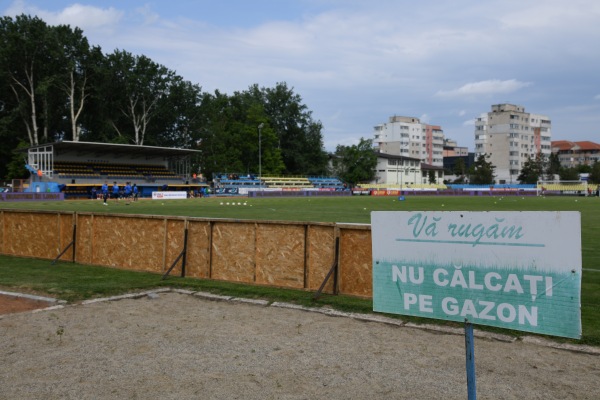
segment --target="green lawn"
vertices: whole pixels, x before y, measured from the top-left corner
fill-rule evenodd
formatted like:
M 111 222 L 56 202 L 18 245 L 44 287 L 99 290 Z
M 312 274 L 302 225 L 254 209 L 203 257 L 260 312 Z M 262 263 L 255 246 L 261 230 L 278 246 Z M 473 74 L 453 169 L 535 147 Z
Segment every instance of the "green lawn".
M 600 199 L 579 197 L 490 197 L 486 196 L 450 197 L 427 196 L 407 197 L 405 201 L 400 201 L 395 197 L 381 197 L 357 196 L 342 198 L 288 198 L 280 199 L 212 198 L 160 201 L 144 200 L 130 204 L 110 202 L 109 206 L 103 206 L 101 201 L 76 201 L 33 203 L 1 203 L 0 209 L 28 209 L 65 211 L 189 216 L 193 217 L 328 222 L 370 223 L 370 211 L 392 211 L 396 210 L 415 211 L 580 211 L 582 215 L 582 254 L 583 260 L 582 305 L 583 338 L 580 343 L 600 345 L 600 247 L 596 244 L 600 236 Z M 53 268 L 47 260 L 29 260 L 0 256 L 0 287 L 30 290 L 53 294 L 58 297 L 73 301 L 96 296 L 102 296 L 167 285 L 193 288 L 250 297 L 258 297 L 276 300 L 294 301 L 303 304 L 312 304 L 311 295 L 305 292 L 239 285 L 220 282 L 173 278 L 163 281 L 156 275 L 61 263 Z M 338 308 L 366 312 L 371 309 L 371 301 L 341 296 L 325 296 L 318 304 L 326 303 Z

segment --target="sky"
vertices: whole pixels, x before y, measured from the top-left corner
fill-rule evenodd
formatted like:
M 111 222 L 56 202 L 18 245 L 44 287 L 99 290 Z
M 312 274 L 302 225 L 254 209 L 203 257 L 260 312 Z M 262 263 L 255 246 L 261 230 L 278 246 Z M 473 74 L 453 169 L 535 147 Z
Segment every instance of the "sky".
M 117 49 L 147 56 L 201 87 L 204 92 L 232 93 L 246 90 L 252 85 L 269 88 L 284 81 L 312 112 L 313 119 L 322 122 L 325 149 L 333 152 L 337 145 L 356 145 L 361 138 L 373 138 L 373 126 L 385 123 L 394 115 L 416 117 L 429 124 L 441 126 L 446 137 L 457 141 L 459 146 L 474 148 L 474 119 L 491 110 L 493 104 L 509 103 L 524 106 L 526 112 L 544 115 L 552 120 L 552 140 L 600 141 L 600 1 L 594 0 L 423 0 L 417 1 L 395 0 L 156 0 L 152 1 L 120 0 L 0 0 L 0 12 L 5 16 L 36 15 L 51 25 L 65 24 L 82 29 L 90 44 L 100 46 L 106 55 Z

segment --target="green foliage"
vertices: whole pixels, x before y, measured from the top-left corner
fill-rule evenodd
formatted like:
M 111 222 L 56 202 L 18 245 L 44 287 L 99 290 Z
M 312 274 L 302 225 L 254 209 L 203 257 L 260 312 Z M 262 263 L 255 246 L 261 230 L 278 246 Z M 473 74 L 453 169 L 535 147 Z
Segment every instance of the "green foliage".
M 551 180 L 554 178 L 554 175 L 558 175 L 560 172 L 561 166 L 559 157 L 558 153 L 551 153 L 548 160 L 546 172 L 547 176 L 546 179 Z
M 276 83 L 275 88 L 263 88 L 259 91 L 256 85 L 250 87 L 248 92 L 264 100 L 264 106 L 265 112 L 269 119 L 269 124 L 276 135 L 286 173 L 300 175 L 322 175 L 326 173 L 327 157 L 323 147 L 322 130 L 322 123 L 312 120 L 312 113 L 302 101 L 301 95 L 296 94 L 284 83 Z
M 580 174 L 583 173 L 589 173 L 592 171 L 592 167 L 590 165 L 584 164 L 582 164 L 577 166 L 577 170 Z
M 600 184 L 600 161 L 596 161 L 593 165 L 589 176 L 589 181 L 592 183 Z
M 517 179 L 520 183 L 525 184 L 534 184 L 543 178 L 546 163 L 544 157 L 539 151 L 534 160 L 530 156 L 522 167 L 519 175 Z
M 26 159 L 25 153 L 14 151 L 12 154 L 11 161 L 7 164 L 7 168 L 6 179 L 24 179 L 28 177 L 30 173 L 25 169 Z M 22 140 L 16 148 L 19 149 L 30 147 L 28 143 Z
M 579 178 L 579 173 L 577 168 L 563 168 L 565 167 L 561 168 L 559 172 L 560 180 L 571 181 L 577 181 L 581 178 Z
M 15 18 L 1 17 L 0 22 L 0 137 L 4 145 L 0 150 L 0 176 L 6 175 L 11 152 L 21 140 L 33 145 L 61 139 L 111 143 L 151 145 L 202 150 L 201 158 L 196 161 L 198 171 L 210 177 L 214 172 L 258 173 L 260 164 L 265 174 L 324 175 L 327 169 L 327 155 L 324 151 L 321 122 L 315 120 L 300 96 L 282 82 L 271 88 L 260 88 L 255 85 L 229 96 L 217 91 L 213 94 L 202 93 L 199 85 L 186 81 L 173 71 L 143 55 L 136 55 L 118 49 L 104 56 L 99 47 L 90 45 L 80 29 L 64 25 L 50 26 L 39 18 L 22 15 Z M 259 124 L 264 124 L 260 140 L 260 163 L 258 129 Z
M 367 139 L 361 138 L 358 145 L 354 145 L 348 146 L 338 145 L 336 149 L 333 161 L 333 165 L 334 173 L 343 181 L 353 186 L 361 182 L 367 182 L 373 179 L 375 175 L 375 168 L 377 164 L 377 157 L 372 146 L 372 139 Z
M 467 171 L 465 162 L 463 158 L 457 158 L 452 173 L 457 176 L 457 180 L 461 180 L 461 178 L 464 182 L 464 177 Z
M 494 184 L 494 176 L 495 166 L 489 161 L 490 155 L 482 155 L 484 154 L 478 156 L 477 160 L 474 163 L 469 170 L 470 179 L 470 183 L 475 184 Z
M 437 183 L 436 180 L 436 175 L 434 171 L 430 170 L 429 172 L 428 170 L 428 182 L 429 184 L 433 184 Z

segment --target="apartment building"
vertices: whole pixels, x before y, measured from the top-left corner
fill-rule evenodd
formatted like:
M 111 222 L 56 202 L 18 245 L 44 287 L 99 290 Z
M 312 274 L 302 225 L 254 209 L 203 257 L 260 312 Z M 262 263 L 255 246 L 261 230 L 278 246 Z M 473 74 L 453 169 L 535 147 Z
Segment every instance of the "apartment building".
M 449 157 L 461 157 L 468 156 L 469 152 L 467 147 L 458 146 L 458 144 L 455 140 L 449 139 L 444 139 L 443 156 L 444 158 Z
M 374 149 L 381 153 L 418 159 L 425 163 L 435 166 L 443 167 L 444 133 L 440 126 L 421 123 L 420 118 L 401 116 L 394 116 L 389 118 L 389 122 L 378 125 L 374 127 Z
M 543 115 L 528 113 L 523 106 L 508 104 L 500 104 L 491 106 L 491 112 L 482 114 L 475 120 L 475 157 L 484 154 L 491 156 L 489 160 L 495 167 L 496 183 L 516 183 L 522 167 L 529 157 L 534 158 L 539 151 L 547 158 L 551 152 L 551 122 L 549 117 Z
M 573 168 L 582 165 L 592 165 L 596 162 L 600 162 L 600 144 L 589 141 L 581 141 L 575 142 L 563 140 L 553 141 L 551 145 L 553 153 L 557 153 L 562 167 Z

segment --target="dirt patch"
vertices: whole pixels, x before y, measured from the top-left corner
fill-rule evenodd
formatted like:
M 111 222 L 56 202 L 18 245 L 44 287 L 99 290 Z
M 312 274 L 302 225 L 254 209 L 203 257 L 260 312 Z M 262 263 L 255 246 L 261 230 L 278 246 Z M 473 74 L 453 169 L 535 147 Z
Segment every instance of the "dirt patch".
M 464 337 L 384 324 L 291 309 L 226 301 L 211 301 L 191 295 L 169 292 L 150 297 L 69 306 L 49 311 L 8 315 L 0 320 L 0 398 L 13 399 L 49 398 L 97 399 L 146 398 L 180 399 L 466 399 L 466 385 Z M 600 399 L 600 356 L 545 347 L 520 341 L 509 343 L 476 338 L 475 345 L 478 399 Z
M 39 309 L 46 308 L 52 305 L 49 301 L 36 300 L 19 296 L 0 294 L 0 315 L 9 314 Z

